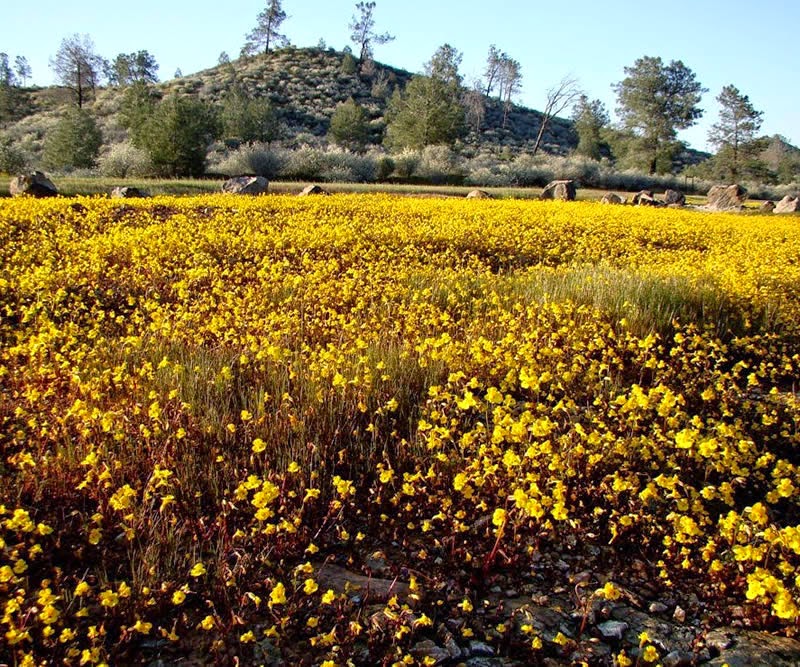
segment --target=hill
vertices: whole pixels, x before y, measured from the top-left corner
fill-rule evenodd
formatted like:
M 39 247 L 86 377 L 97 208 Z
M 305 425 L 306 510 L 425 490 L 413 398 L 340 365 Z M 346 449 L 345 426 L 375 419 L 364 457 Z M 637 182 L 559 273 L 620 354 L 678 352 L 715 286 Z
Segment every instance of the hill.
M 281 146 L 290 149 L 306 146 L 322 147 L 336 106 L 352 97 L 368 115 L 370 142 L 379 146 L 384 135 L 388 103 L 394 91 L 405 86 L 413 76 L 411 72 L 377 62 L 359 70 L 351 54 L 332 49 L 288 47 L 266 54 L 239 58 L 193 74 L 159 83 L 155 88 L 161 96 L 172 94 L 191 96 L 213 103 L 221 103 L 232 86 L 237 85 L 251 97 L 269 99 L 281 127 Z M 457 144 L 459 154 L 466 158 L 493 158 L 493 177 L 497 177 L 496 159 L 508 161 L 531 152 L 543 118 L 542 112 L 513 104 L 505 115 L 500 99 L 484 96 L 484 117 L 479 131 L 472 130 Z M 24 117 L 6 127 L 5 133 L 9 141 L 22 152 L 30 166 L 37 166 L 41 157 L 44 139 L 53 129 L 70 98 L 67 89 L 51 87 L 25 90 Z M 125 142 L 129 133 L 120 123 L 119 112 L 125 88 L 109 87 L 99 89 L 90 107 L 97 119 L 103 134 L 105 154 L 114 146 Z M 541 150 L 545 155 L 566 156 L 577 146 L 577 135 L 570 119 L 553 118 L 544 133 Z M 707 154 L 687 149 L 676 162 L 676 170 L 707 158 Z M 524 179 L 511 179 L 514 184 L 526 184 Z

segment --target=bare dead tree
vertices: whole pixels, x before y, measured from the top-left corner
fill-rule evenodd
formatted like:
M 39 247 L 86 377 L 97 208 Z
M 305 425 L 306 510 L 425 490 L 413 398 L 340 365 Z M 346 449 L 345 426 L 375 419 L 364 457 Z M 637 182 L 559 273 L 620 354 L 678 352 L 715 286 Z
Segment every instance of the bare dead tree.
M 483 82 L 476 78 L 471 87 L 463 95 L 463 102 L 465 109 L 467 122 L 476 133 L 480 131 L 485 115 L 485 98 L 483 92 Z
M 560 114 L 567 108 L 572 106 L 580 98 L 582 91 L 579 86 L 577 78 L 567 75 L 557 84 L 547 91 L 547 99 L 545 107 L 542 113 L 542 117 L 540 126 L 532 153 L 534 155 L 536 154 L 541 145 L 545 131 L 552 119 Z

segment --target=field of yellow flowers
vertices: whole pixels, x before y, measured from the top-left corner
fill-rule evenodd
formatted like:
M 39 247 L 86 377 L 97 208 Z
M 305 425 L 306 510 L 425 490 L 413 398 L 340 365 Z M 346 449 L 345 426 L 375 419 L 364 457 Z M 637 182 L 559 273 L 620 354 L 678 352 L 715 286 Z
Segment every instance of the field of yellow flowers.
M 434 664 L 410 650 L 452 618 L 462 638 L 476 637 L 501 653 L 529 662 L 569 656 L 569 639 L 510 622 L 489 628 L 478 618 L 482 596 L 496 575 L 523 576 L 548 551 L 604 555 L 583 595 L 612 600 L 620 596 L 634 558 L 664 590 L 695 593 L 720 623 L 732 605 L 744 609 L 746 624 L 792 635 L 800 618 L 800 469 L 796 381 L 800 367 L 800 232 L 797 220 L 573 203 L 441 200 L 339 195 L 319 198 L 210 196 L 117 202 L 98 198 L 0 201 L 0 665 L 148 663 L 160 656 L 202 656 L 210 663 L 260 664 L 280 656 L 290 665 Z M 390 581 L 387 591 L 335 587 L 324 574 L 327 565 Z M 658 650 L 644 645 L 633 650 L 640 664 L 659 661 Z

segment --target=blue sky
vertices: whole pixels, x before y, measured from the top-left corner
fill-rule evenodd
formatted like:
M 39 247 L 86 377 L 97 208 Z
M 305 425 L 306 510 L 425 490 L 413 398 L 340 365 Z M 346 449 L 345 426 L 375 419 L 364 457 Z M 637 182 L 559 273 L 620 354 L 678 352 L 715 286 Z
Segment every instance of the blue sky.
M 762 0 L 758 3 L 735 0 L 673 0 L 659 5 L 617 0 L 572 0 L 561 3 L 514 0 L 376 0 L 376 28 L 396 35 L 395 42 L 376 48 L 376 60 L 417 72 L 438 47 L 446 41 L 464 53 L 462 72 L 466 81 L 481 74 L 489 44 L 494 44 L 522 64 L 523 88 L 517 102 L 541 110 L 547 89 L 568 73 L 578 78 L 589 97 L 602 99 L 614 117 L 616 98 L 611 86 L 624 78 L 624 68 L 645 55 L 684 61 L 708 90 L 701 103 L 706 113 L 699 125 L 679 135 L 695 148 L 704 149 L 708 129 L 718 116 L 716 97 L 724 85 L 735 84 L 764 115 L 762 134 L 782 134 L 796 144 L 800 143 L 800 102 L 797 91 L 797 70 L 800 65 L 800 42 L 795 33 L 800 21 L 800 3 L 790 0 Z M 112 59 L 116 54 L 146 49 L 157 58 L 162 79 L 171 78 L 178 67 L 185 75 L 213 66 L 222 50 L 235 58 L 265 1 L 243 0 L 177 2 L 142 0 L 115 10 L 113 4 L 97 0 L 6 2 L 0 24 L 0 51 L 29 58 L 35 82 L 46 86 L 54 81 L 48 62 L 64 37 L 75 33 L 90 34 L 100 55 Z M 283 7 L 289 15 L 283 30 L 296 46 L 314 46 L 321 40 L 339 50 L 349 43 L 348 25 L 355 8 L 355 0 L 284 0 Z

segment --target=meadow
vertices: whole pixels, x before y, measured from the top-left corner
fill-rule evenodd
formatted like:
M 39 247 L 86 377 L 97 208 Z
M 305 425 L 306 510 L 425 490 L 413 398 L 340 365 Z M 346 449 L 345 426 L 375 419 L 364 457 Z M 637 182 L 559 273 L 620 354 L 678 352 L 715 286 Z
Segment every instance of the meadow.
M 424 199 L 362 194 L 312 198 L 205 195 L 120 201 L 88 197 L 0 200 L 0 664 L 146 664 L 162 655 L 233 664 L 435 664 L 415 648 L 449 622 L 456 642 L 479 639 L 499 654 L 537 665 L 546 658 L 570 662 L 575 639 L 519 622 L 487 623 L 481 601 L 498 581 L 518 588 L 550 558 L 593 564 L 590 578 L 575 588 L 578 606 L 622 598 L 635 567 L 677 600 L 700 599 L 708 625 L 726 624 L 737 607 L 748 626 L 792 636 L 800 619 L 800 480 L 795 382 L 800 368 L 800 230 L 795 219 L 552 202 Z M 616 664 L 655 664 L 664 656 L 646 638 L 612 656 Z M 338 588 L 324 572 L 331 566 L 374 576 L 376 590 Z

